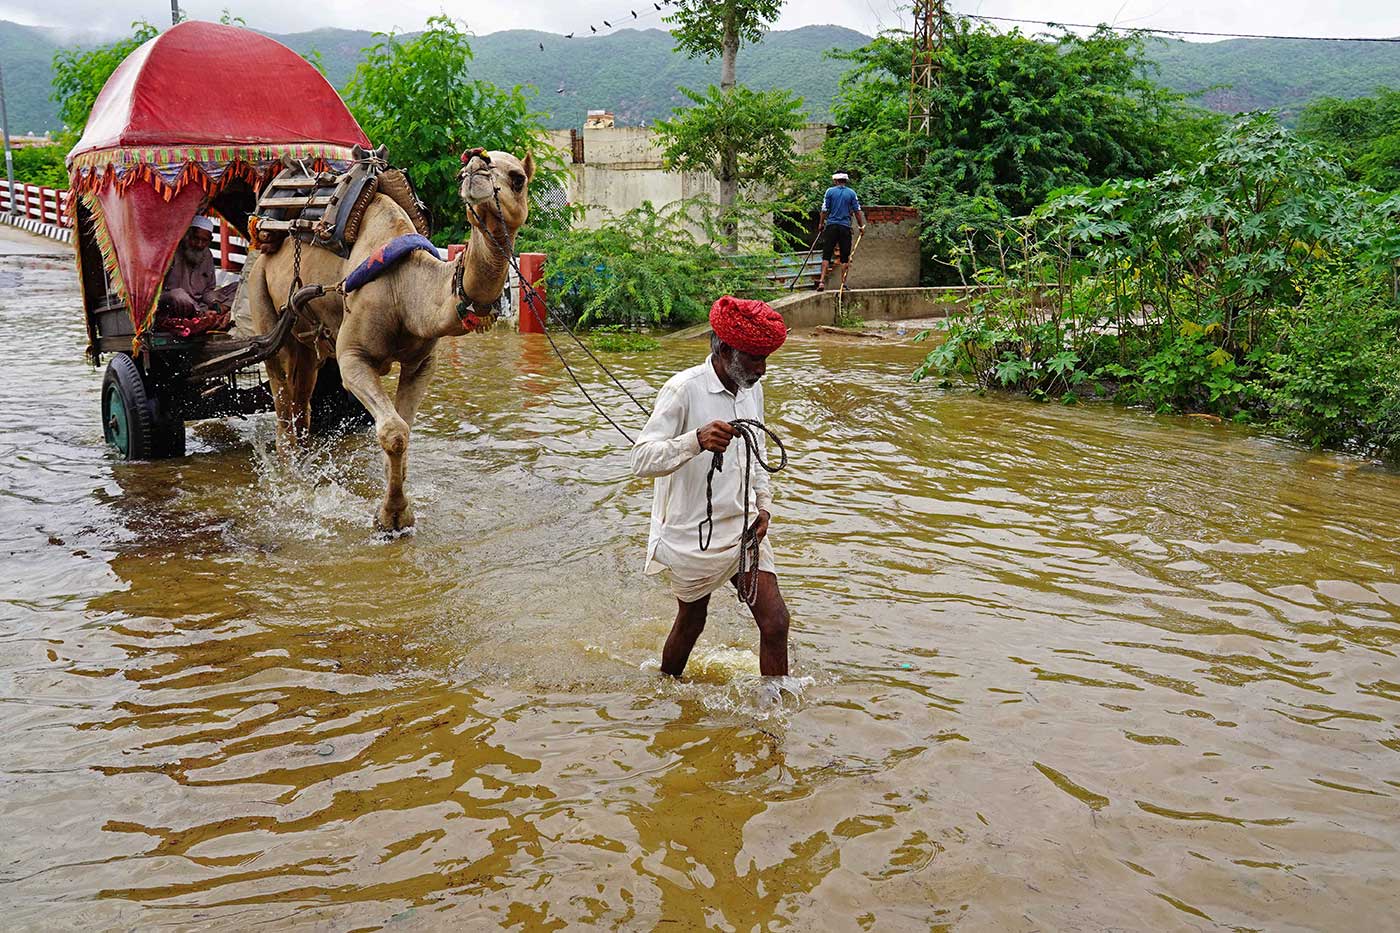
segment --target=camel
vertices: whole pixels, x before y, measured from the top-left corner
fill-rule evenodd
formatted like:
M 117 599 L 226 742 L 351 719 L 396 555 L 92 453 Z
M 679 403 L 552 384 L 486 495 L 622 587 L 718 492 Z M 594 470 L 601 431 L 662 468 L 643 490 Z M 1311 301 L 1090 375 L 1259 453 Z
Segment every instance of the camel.
M 300 266 L 303 283 L 326 285 L 328 292 L 304 305 L 321 327 L 292 339 L 265 363 L 277 417 L 279 451 L 290 453 L 307 434 L 310 423 L 310 403 L 318 371 L 328 351 L 338 362 L 344 386 L 362 402 L 374 419 L 377 440 L 385 455 L 385 492 L 376 514 L 376 528 L 393 533 L 411 528 L 416 520 L 405 487 L 411 425 L 429 386 L 436 345 L 441 338 L 460 336 L 470 331 L 460 314 L 454 274 L 460 269 L 462 290 L 481 317 L 502 295 L 515 236 L 529 215 L 528 184 L 534 173 L 534 161 L 496 150 L 464 156 L 459 193 L 466 206 L 471 232 L 465 253 L 455 262 L 444 262 L 421 251 L 413 252 L 372 281 L 348 295 L 329 290 L 387 242 L 416 230 L 408 214 L 385 194 L 377 194 L 365 212 L 358 237 L 347 259 L 325 249 L 302 246 Z M 256 261 L 247 281 L 253 325 L 262 333 L 271 331 L 294 280 L 294 246 L 289 243 Z M 380 381 L 396 361 L 400 365 L 397 391 L 392 399 Z

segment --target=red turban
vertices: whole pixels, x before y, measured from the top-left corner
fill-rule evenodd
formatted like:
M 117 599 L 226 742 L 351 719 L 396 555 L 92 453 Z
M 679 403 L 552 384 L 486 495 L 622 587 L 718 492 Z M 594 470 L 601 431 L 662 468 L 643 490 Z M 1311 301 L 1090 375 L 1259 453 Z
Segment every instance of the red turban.
M 716 335 L 727 345 L 754 356 L 767 356 L 775 351 L 786 341 L 787 329 L 781 314 L 763 301 L 742 299 L 726 295 L 716 301 L 710 311 L 709 322 Z

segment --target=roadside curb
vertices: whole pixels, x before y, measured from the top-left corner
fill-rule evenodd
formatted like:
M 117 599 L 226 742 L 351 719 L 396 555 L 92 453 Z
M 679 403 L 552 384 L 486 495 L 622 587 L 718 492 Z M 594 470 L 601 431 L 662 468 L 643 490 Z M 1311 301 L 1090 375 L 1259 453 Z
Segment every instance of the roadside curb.
M 6 213 L 0 213 L 0 222 L 52 240 L 68 244 L 72 244 L 72 229 L 61 227 L 56 224 L 37 220 L 33 218 Z

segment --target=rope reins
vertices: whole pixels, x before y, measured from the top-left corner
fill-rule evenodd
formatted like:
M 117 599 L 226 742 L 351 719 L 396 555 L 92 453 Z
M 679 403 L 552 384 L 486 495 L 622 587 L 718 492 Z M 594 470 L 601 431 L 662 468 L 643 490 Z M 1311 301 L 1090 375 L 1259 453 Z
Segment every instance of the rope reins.
M 749 497 L 754 464 L 771 474 L 785 469 L 788 463 L 788 454 L 782 441 L 772 429 L 756 419 L 736 418 L 728 423 L 745 442 L 745 454 L 741 493 L 744 505 L 743 528 L 737 574 L 738 596 L 751 608 L 757 600 L 758 583 L 759 543 L 750 525 Z M 631 444 L 636 444 L 632 436 L 611 417 L 586 389 L 550 334 L 534 305 L 537 299 L 545 309 L 545 316 L 559 324 L 569 336 L 629 399 L 644 416 L 649 418 L 651 413 L 558 315 L 551 314 L 521 270 L 512 250 L 499 240 L 470 203 L 466 207 L 478 227 L 516 273 L 526 294 L 522 296 L 522 310 L 527 307 L 570 377 L 593 408 Z M 706 480 L 706 518 L 699 527 L 700 550 L 708 550 L 713 534 L 713 475 L 723 469 L 723 453 L 714 451 Z M 778 463 L 774 466 L 760 453 L 759 442 L 760 431 L 776 444 L 780 454 Z M 493 196 L 497 216 L 504 228 L 504 217 L 499 198 L 500 189 L 493 181 Z
M 635 443 L 633 437 L 604 410 L 583 385 L 549 332 L 535 307 L 536 300 L 545 308 L 545 315 L 560 325 L 574 342 L 612 381 L 632 402 L 645 418 L 650 416 L 650 410 L 639 401 L 618 378 L 587 346 L 568 325 L 556 315 L 550 314 L 548 308 L 522 272 L 518 261 L 509 247 L 501 242 L 483 221 L 473 205 L 467 204 L 467 209 L 480 230 L 488 237 L 499 253 L 516 273 L 526 295 L 522 297 L 522 312 L 527 305 L 532 316 L 539 325 L 552 349 L 579 390 L 598 413 L 631 444 Z M 504 218 L 499 198 L 500 188 L 493 183 L 493 195 L 497 215 L 504 227 Z
M 759 543 L 750 525 L 749 497 L 754 463 L 770 474 L 786 469 L 788 455 L 784 444 L 774 431 L 761 422 L 753 419 L 736 418 L 728 423 L 745 442 L 745 453 L 741 495 L 744 505 L 743 530 L 741 537 L 739 561 L 737 573 L 739 595 L 751 608 L 757 599 L 757 572 L 759 560 Z M 698 527 L 700 551 L 708 551 L 713 535 L 713 479 L 716 472 L 722 472 L 724 452 L 714 452 L 706 479 L 706 517 Z M 759 441 L 760 431 L 777 445 L 780 457 L 776 466 L 767 461 L 760 452 Z

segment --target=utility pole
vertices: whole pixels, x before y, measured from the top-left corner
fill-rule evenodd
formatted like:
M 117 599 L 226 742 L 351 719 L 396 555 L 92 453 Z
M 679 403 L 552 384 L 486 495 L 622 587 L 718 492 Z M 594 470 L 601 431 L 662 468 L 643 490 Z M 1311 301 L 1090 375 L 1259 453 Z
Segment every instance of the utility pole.
M 913 11 L 913 46 L 910 77 L 908 131 L 910 136 L 931 134 L 932 89 L 936 86 L 944 42 L 945 0 L 915 0 Z M 906 178 L 913 172 L 912 157 L 905 165 Z
M 179 0 L 171 0 L 171 19 L 172 25 L 177 25 L 180 21 Z
M 3 65 L 0 63 L 0 134 L 3 134 L 3 144 L 8 190 L 9 208 L 11 213 L 19 213 L 16 209 L 15 186 L 12 155 L 6 107 L 3 74 Z

